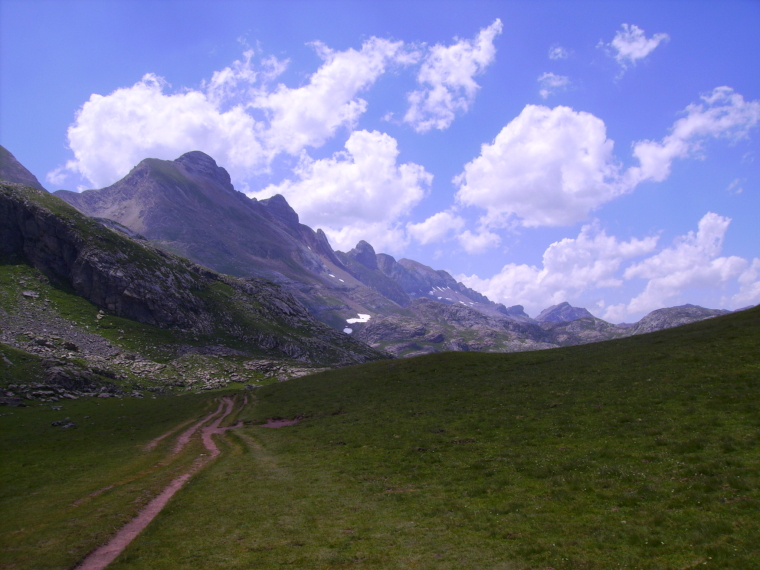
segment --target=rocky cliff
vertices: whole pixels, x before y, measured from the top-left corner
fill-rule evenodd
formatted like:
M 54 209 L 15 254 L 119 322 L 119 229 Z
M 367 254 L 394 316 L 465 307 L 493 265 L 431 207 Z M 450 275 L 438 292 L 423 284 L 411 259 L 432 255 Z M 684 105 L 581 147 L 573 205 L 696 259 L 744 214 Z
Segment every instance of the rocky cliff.
M 219 272 L 240 277 L 261 277 L 279 284 L 293 294 L 317 318 L 339 330 L 345 326 L 345 319 L 356 316 L 357 312 L 394 312 L 403 298 L 391 299 L 355 278 L 332 249 L 324 233 L 300 223 L 298 215 L 280 195 L 264 200 L 251 199 L 232 187 L 228 173 L 206 154 L 194 150 L 173 161 L 144 159 L 125 178 L 106 188 L 81 192 L 59 191 L 55 194 L 88 216 L 113 220 L 157 245 Z
M 158 327 L 177 329 L 195 336 L 231 339 L 271 353 L 312 362 L 336 365 L 354 363 L 383 357 L 378 352 L 315 320 L 291 294 L 272 282 L 256 278 L 242 279 L 222 275 L 158 248 L 115 232 L 82 214 L 56 197 L 40 190 L 18 184 L 0 183 L 0 256 L 21 258 L 50 278 L 109 313 Z
M 0 180 L 19 183 L 36 188 L 40 190 L 45 190 L 36 177 L 19 162 L 10 151 L 0 145 Z

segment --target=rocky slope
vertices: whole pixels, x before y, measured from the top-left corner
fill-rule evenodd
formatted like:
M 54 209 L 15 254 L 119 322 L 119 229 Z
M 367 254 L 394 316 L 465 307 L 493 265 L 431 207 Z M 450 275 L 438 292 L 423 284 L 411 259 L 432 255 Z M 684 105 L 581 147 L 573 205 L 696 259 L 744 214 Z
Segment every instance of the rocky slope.
M 333 251 L 324 233 L 299 223 L 298 215 L 280 195 L 260 202 L 234 190 L 227 172 L 202 152 L 190 152 L 173 161 L 145 159 L 124 178 L 108 188 L 77 193 L 60 191 L 55 194 L 110 227 L 138 238 L 144 236 L 151 242 L 215 270 L 239 276 L 255 276 L 272 280 L 294 295 L 317 318 L 339 330 L 345 330 L 379 348 L 386 348 L 395 354 L 414 354 L 422 350 L 464 349 L 506 351 L 594 342 L 674 326 L 709 316 L 708 312 L 671 311 L 646 318 L 635 326 L 616 326 L 596 318 L 586 310 L 563 303 L 548 308 L 532 320 L 519 305 L 507 308 L 456 281 L 451 275 L 409 259 L 397 260 L 389 255 L 375 252 L 371 245 L 361 240 L 350 252 Z M 425 330 L 424 338 L 443 335 L 446 341 L 432 342 L 420 340 L 419 330 Z M 423 299 L 437 304 L 416 303 Z M 452 321 L 442 329 L 445 319 Z
M 412 356 L 431 352 L 458 351 L 510 352 L 551 348 L 558 345 L 551 344 L 551 337 L 536 324 L 492 317 L 463 304 L 447 304 L 424 298 L 414 300 L 403 314 L 372 319 L 357 331 L 357 338 L 377 348 L 382 349 L 396 356 Z
M 173 161 L 145 159 L 121 180 L 107 188 L 82 192 L 59 191 L 55 194 L 88 216 L 113 220 L 157 245 L 219 272 L 240 277 L 260 277 L 278 283 L 292 293 L 314 316 L 340 330 L 345 326 L 345 319 L 356 316 L 358 312 L 393 312 L 404 299 L 390 299 L 359 281 L 350 273 L 330 246 L 325 234 L 300 223 L 297 214 L 281 195 L 265 200 L 250 199 L 233 188 L 228 173 L 206 154 L 196 151 L 187 153 Z
M 655 310 L 648 314 L 630 328 L 630 334 L 643 334 L 686 324 L 729 313 L 731 311 L 716 309 L 709 309 L 689 304 L 686 305 Z
M 20 163 L 17 160 L 7 149 L 0 145 L 0 180 L 15 182 L 36 188 L 40 190 L 45 190 L 36 177 Z
M 583 318 L 594 318 L 590 312 L 584 308 L 580 308 L 572 307 L 567 301 L 559 304 L 551 306 L 543 310 L 535 319 L 537 322 L 568 322 Z
M 113 231 L 85 216 L 56 197 L 40 190 L 18 184 L 0 183 L 0 254 L 7 260 L 23 261 L 40 271 L 50 282 L 67 289 L 101 309 L 104 315 L 113 315 L 155 327 L 170 329 L 191 338 L 205 340 L 210 344 L 226 343 L 244 351 L 330 365 L 343 365 L 381 358 L 381 354 L 318 321 L 289 293 L 270 281 L 253 278 L 241 279 L 219 274 L 139 240 L 135 240 Z

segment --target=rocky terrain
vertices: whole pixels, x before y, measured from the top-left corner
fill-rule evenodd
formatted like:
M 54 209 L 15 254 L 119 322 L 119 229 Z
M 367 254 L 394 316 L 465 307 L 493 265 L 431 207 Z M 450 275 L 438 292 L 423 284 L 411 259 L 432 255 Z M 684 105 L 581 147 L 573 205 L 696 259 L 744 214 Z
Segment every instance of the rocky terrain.
M 15 182 L 36 188 L 40 190 L 45 190 L 36 177 L 20 163 L 7 149 L 0 145 L 0 180 Z
M 255 385 L 263 381 L 282 380 L 334 367 L 388 357 L 317 320 L 289 293 L 270 281 L 254 278 L 243 279 L 222 275 L 167 252 L 141 239 L 133 239 L 86 216 L 45 191 L 13 183 L 0 184 L 0 378 L 16 386 L 1 397 L 12 403 L 19 397 L 49 401 L 95 394 L 119 396 L 219 388 L 233 382 Z
M 685 324 L 725 312 L 690 306 L 660 309 L 633 325 L 615 325 L 596 318 L 586 310 L 563 303 L 549 307 L 532 320 L 519 305 L 507 308 L 456 281 L 449 273 L 409 260 L 378 253 L 364 240 L 348 252 L 333 251 L 324 233 L 304 225 L 282 195 L 256 201 L 233 189 L 228 173 L 202 152 L 190 152 L 173 161 L 145 159 L 120 181 L 107 188 L 79 193 L 60 191 L 54 194 L 93 218 L 82 216 L 41 190 L 33 199 L 6 200 L 0 215 L 13 222 L 0 229 L 4 253 L 26 259 L 52 282 L 63 282 L 107 313 L 182 332 L 185 338 L 207 343 L 192 350 L 210 350 L 220 334 L 229 340 L 255 346 L 273 356 L 313 363 L 346 364 L 380 356 L 365 344 L 399 357 L 444 350 L 520 351 L 594 342 Z M 3 177 L 26 182 L 36 179 L 3 148 Z M 184 343 L 173 340 L 174 352 Z M 190 263 L 175 252 L 203 265 Z M 316 319 L 333 327 L 321 328 Z M 357 343 L 338 331 L 353 335 Z M 238 276 L 223 275 L 204 267 Z
M 543 310 L 535 319 L 538 322 L 553 322 L 557 323 L 574 321 L 583 318 L 594 318 L 590 312 L 584 308 L 580 308 L 572 307 L 567 301 L 559 304 L 551 306 Z

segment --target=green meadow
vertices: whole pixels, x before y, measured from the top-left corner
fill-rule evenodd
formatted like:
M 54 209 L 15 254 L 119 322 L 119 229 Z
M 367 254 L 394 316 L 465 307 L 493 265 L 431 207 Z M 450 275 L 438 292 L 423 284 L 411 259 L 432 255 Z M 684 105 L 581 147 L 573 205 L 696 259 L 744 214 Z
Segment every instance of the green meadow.
M 248 391 L 249 405 L 239 407 L 235 418 L 246 423 L 219 439 L 222 455 L 194 477 L 109 569 L 225 568 L 510 569 L 757 569 L 760 471 L 760 308 L 664 331 L 603 343 L 536 352 L 508 354 L 448 353 L 353 366 Z M 0 536 L 3 568 L 69 568 L 139 509 L 151 495 L 202 450 L 197 442 L 178 458 L 166 460 L 172 436 L 151 452 L 144 451 L 146 441 L 212 409 L 220 392 L 150 400 L 76 401 L 58 414 L 40 406 L 0 410 L 3 459 L 0 474 Z M 268 418 L 302 418 L 298 424 L 276 430 L 259 427 Z M 69 415 L 80 427 L 56 431 L 49 422 Z M 111 484 L 113 488 L 73 506 L 77 500 Z

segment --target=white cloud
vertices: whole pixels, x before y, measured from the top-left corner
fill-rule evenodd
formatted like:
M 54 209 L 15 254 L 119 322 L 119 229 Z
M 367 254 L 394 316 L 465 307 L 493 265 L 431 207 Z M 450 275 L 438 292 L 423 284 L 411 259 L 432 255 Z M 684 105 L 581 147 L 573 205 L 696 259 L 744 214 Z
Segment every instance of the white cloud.
M 373 84 L 391 62 L 402 55 L 403 42 L 394 42 L 373 37 L 365 42 L 360 51 L 351 49 L 341 52 L 336 52 L 317 42 L 313 44 L 325 62 L 311 77 L 308 84 L 298 88 L 289 88 L 281 84 L 272 92 L 260 94 L 251 105 L 268 113 L 269 127 L 264 136 L 266 146 L 274 152 L 284 151 L 294 155 L 304 148 L 320 146 L 341 127 L 353 127 L 359 117 L 366 110 L 367 102 L 356 95 Z
M 491 144 L 482 144 L 480 156 L 468 163 L 453 182 L 459 187 L 455 198 L 460 204 L 476 206 L 487 211 L 480 221 L 485 228 L 495 228 L 513 222 L 527 227 L 568 225 L 586 219 L 589 214 L 606 203 L 632 190 L 643 181 L 664 181 L 670 174 L 672 163 L 677 158 L 698 157 L 707 138 L 723 138 L 735 140 L 745 136 L 760 120 L 760 101 L 748 101 L 728 87 L 720 87 L 702 97 L 702 103 L 689 105 L 684 111 L 685 115 L 674 123 L 669 134 L 660 141 L 640 141 L 633 144 L 633 155 L 640 163 L 622 172 L 613 153 L 613 141 L 606 138 L 605 122 L 593 115 L 562 106 L 553 109 L 543 106 L 527 105 L 519 115 L 503 128 Z
M 422 65 L 418 75 L 418 82 L 424 87 L 407 95 L 410 106 L 404 118 L 417 132 L 423 133 L 433 129 L 442 130 L 448 128 L 454 119 L 457 112 L 466 112 L 473 101 L 479 87 L 473 78 L 484 71 L 494 58 L 496 49 L 492 42 L 502 30 L 502 23 L 498 18 L 489 26 L 481 30 L 475 40 L 460 39 L 455 44 L 448 46 L 436 45 L 431 48 Z
M 269 186 L 260 192 L 248 195 L 258 198 L 266 198 L 278 193 L 283 195 L 298 213 L 304 223 L 325 231 L 334 247 L 344 250 L 350 249 L 362 238 L 377 247 L 390 251 L 397 251 L 405 243 L 406 237 L 399 220 L 408 213 L 426 195 L 433 178 L 423 167 L 413 163 L 397 164 L 398 151 L 396 140 L 386 134 L 375 131 L 354 131 L 345 144 L 346 150 L 325 159 L 313 160 L 304 154 L 295 170 L 296 179 Z
M 669 177 L 673 159 L 698 155 L 702 148 L 702 142 L 707 138 L 726 138 L 736 140 L 746 136 L 749 130 L 757 125 L 760 118 L 760 101 L 745 101 L 743 97 L 728 87 L 717 87 L 710 93 L 701 97 L 703 103 L 688 105 L 685 110 L 686 116 L 676 121 L 671 128 L 671 133 L 658 142 L 646 140 L 635 143 L 633 147 L 633 154 L 640 161 L 640 166 L 630 168 L 626 175 L 629 184 L 634 185 L 647 180 L 658 182 Z
M 460 243 L 467 253 L 472 254 L 482 253 L 491 248 L 498 246 L 501 242 L 501 238 L 496 234 L 482 228 L 478 233 L 473 233 L 469 229 L 457 236 Z
M 73 175 L 80 175 L 97 187 L 114 183 L 144 158 L 174 159 L 190 150 L 200 150 L 212 156 L 230 172 L 234 182 L 245 187 L 245 178 L 267 170 L 270 160 L 279 152 L 296 154 L 306 147 L 320 146 L 340 128 L 351 128 L 366 108 L 367 103 L 356 95 L 373 84 L 393 61 L 407 63 L 414 59 L 403 51 L 403 43 L 374 38 L 365 41 L 360 50 L 332 51 L 322 44 L 313 44 L 325 61 L 303 87 L 291 88 L 280 85 L 273 89 L 267 84 L 284 70 L 287 63 L 270 56 L 262 59 L 258 71 L 253 64 L 254 50 L 246 50 L 243 59 L 216 73 L 197 90 L 189 89 L 167 94 L 169 86 L 161 77 L 149 73 L 133 86 L 119 89 L 105 96 L 94 94 L 81 107 L 66 134 L 75 158 L 48 174 L 48 180 L 60 187 Z M 254 118 L 253 112 L 267 117 L 263 120 Z
M 555 226 L 571 224 L 585 219 L 590 212 L 628 190 L 619 183 L 619 168 L 613 157 L 613 141 L 606 138 L 606 128 L 602 120 L 588 113 L 574 111 L 569 107 L 559 106 L 552 109 L 543 106 L 527 105 L 520 114 L 501 130 L 492 143 L 482 145 L 480 156 L 464 166 L 464 172 L 453 180 L 459 187 L 456 197 L 461 204 L 478 206 L 488 211 L 482 222 L 493 227 L 504 223 L 509 217 L 517 216 L 523 226 Z
M 612 54 L 624 70 L 628 64 L 634 64 L 648 55 L 661 43 L 669 39 L 668 34 L 662 33 L 656 34 L 650 38 L 646 37 L 644 31 L 635 25 L 622 24 L 622 30 L 618 31 L 609 46 L 614 53 Z
M 530 312 L 535 314 L 547 307 L 565 301 L 571 302 L 585 291 L 598 288 L 619 287 L 623 282 L 617 274 L 622 263 L 626 260 L 644 255 L 654 250 L 658 237 L 634 238 L 628 241 L 620 241 L 613 236 L 609 236 L 595 224 L 583 226 L 577 238 L 567 238 L 551 244 L 544 253 L 542 267 L 514 263 L 505 265 L 499 273 L 488 279 L 482 279 L 475 275 L 457 277 L 466 285 L 507 306 L 521 304 Z
M 68 128 L 68 141 L 75 158 L 48 175 L 48 180 L 61 185 L 70 173 L 79 173 L 97 187 L 107 186 L 119 179 L 144 158 L 174 159 L 183 153 L 192 150 L 204 151 L 230 170 L 231 175 L 241 178 L 262 165 L 264 153 L 257 134 L 262 128 L 240 105 L 222 112 L 205 93 L 193 90 L 169 95 L 163 93 L 167 86 L 165 81 L 153 74 L 147 74 L 132 87 L 119 89 L 106 96 L 93 94 L 78 112 L 74 123 Z
M 552 46 L 549 50 L 548 55 L 549 59 L 556 60 L 567 59 L 569 56 L 569 52 L 566 48 L 556 45 L 558 46 Z
M 557 92 L 566 89 L 570 82 L 568 77 L 554 74 L 555 73 L 547 72 L 539 76 L 538 80 L 540 88 L 539 92 L 540 96 L 544 99 Z
M 422 244 L 426 244 L 443 240 L 451 232 L 456 232 L 461 231 L 465 223 L 464 219 L 448 211 L 444 211 L 435 214 L 424 221 L 416 224 L 411 223 L 407 224 L 407 231 L 410 237 L 414 238 Z
M 732 307 L 737 308 L 742 308 L 746 306 L 760 303 L 760 259 L 754 258 L 752 264 L 737 278 L 740 286 L 740 291 L 731 298 Z
M 678 238 L 673 245 L 646 259 L 627 268 L 624 273 L 624 279 L 644 278 L 648 280 L 645 290 L 630 301 L 625 309 L 628 314 L 639 314 L 663 307 L 670 300 L 691 288 L 719 288 L 738 276 L 746 269 L 747 261 L 737 256 L 719 257 L 724 237 L 731 219 L 709 212 L 699 221 L 697 233 L 691 232 Z
M 746 179 L 735 178 L 729 185 L 726 190 L 732 194 L 741 194 L 743 191 L 743 183 L 746 182 Z

